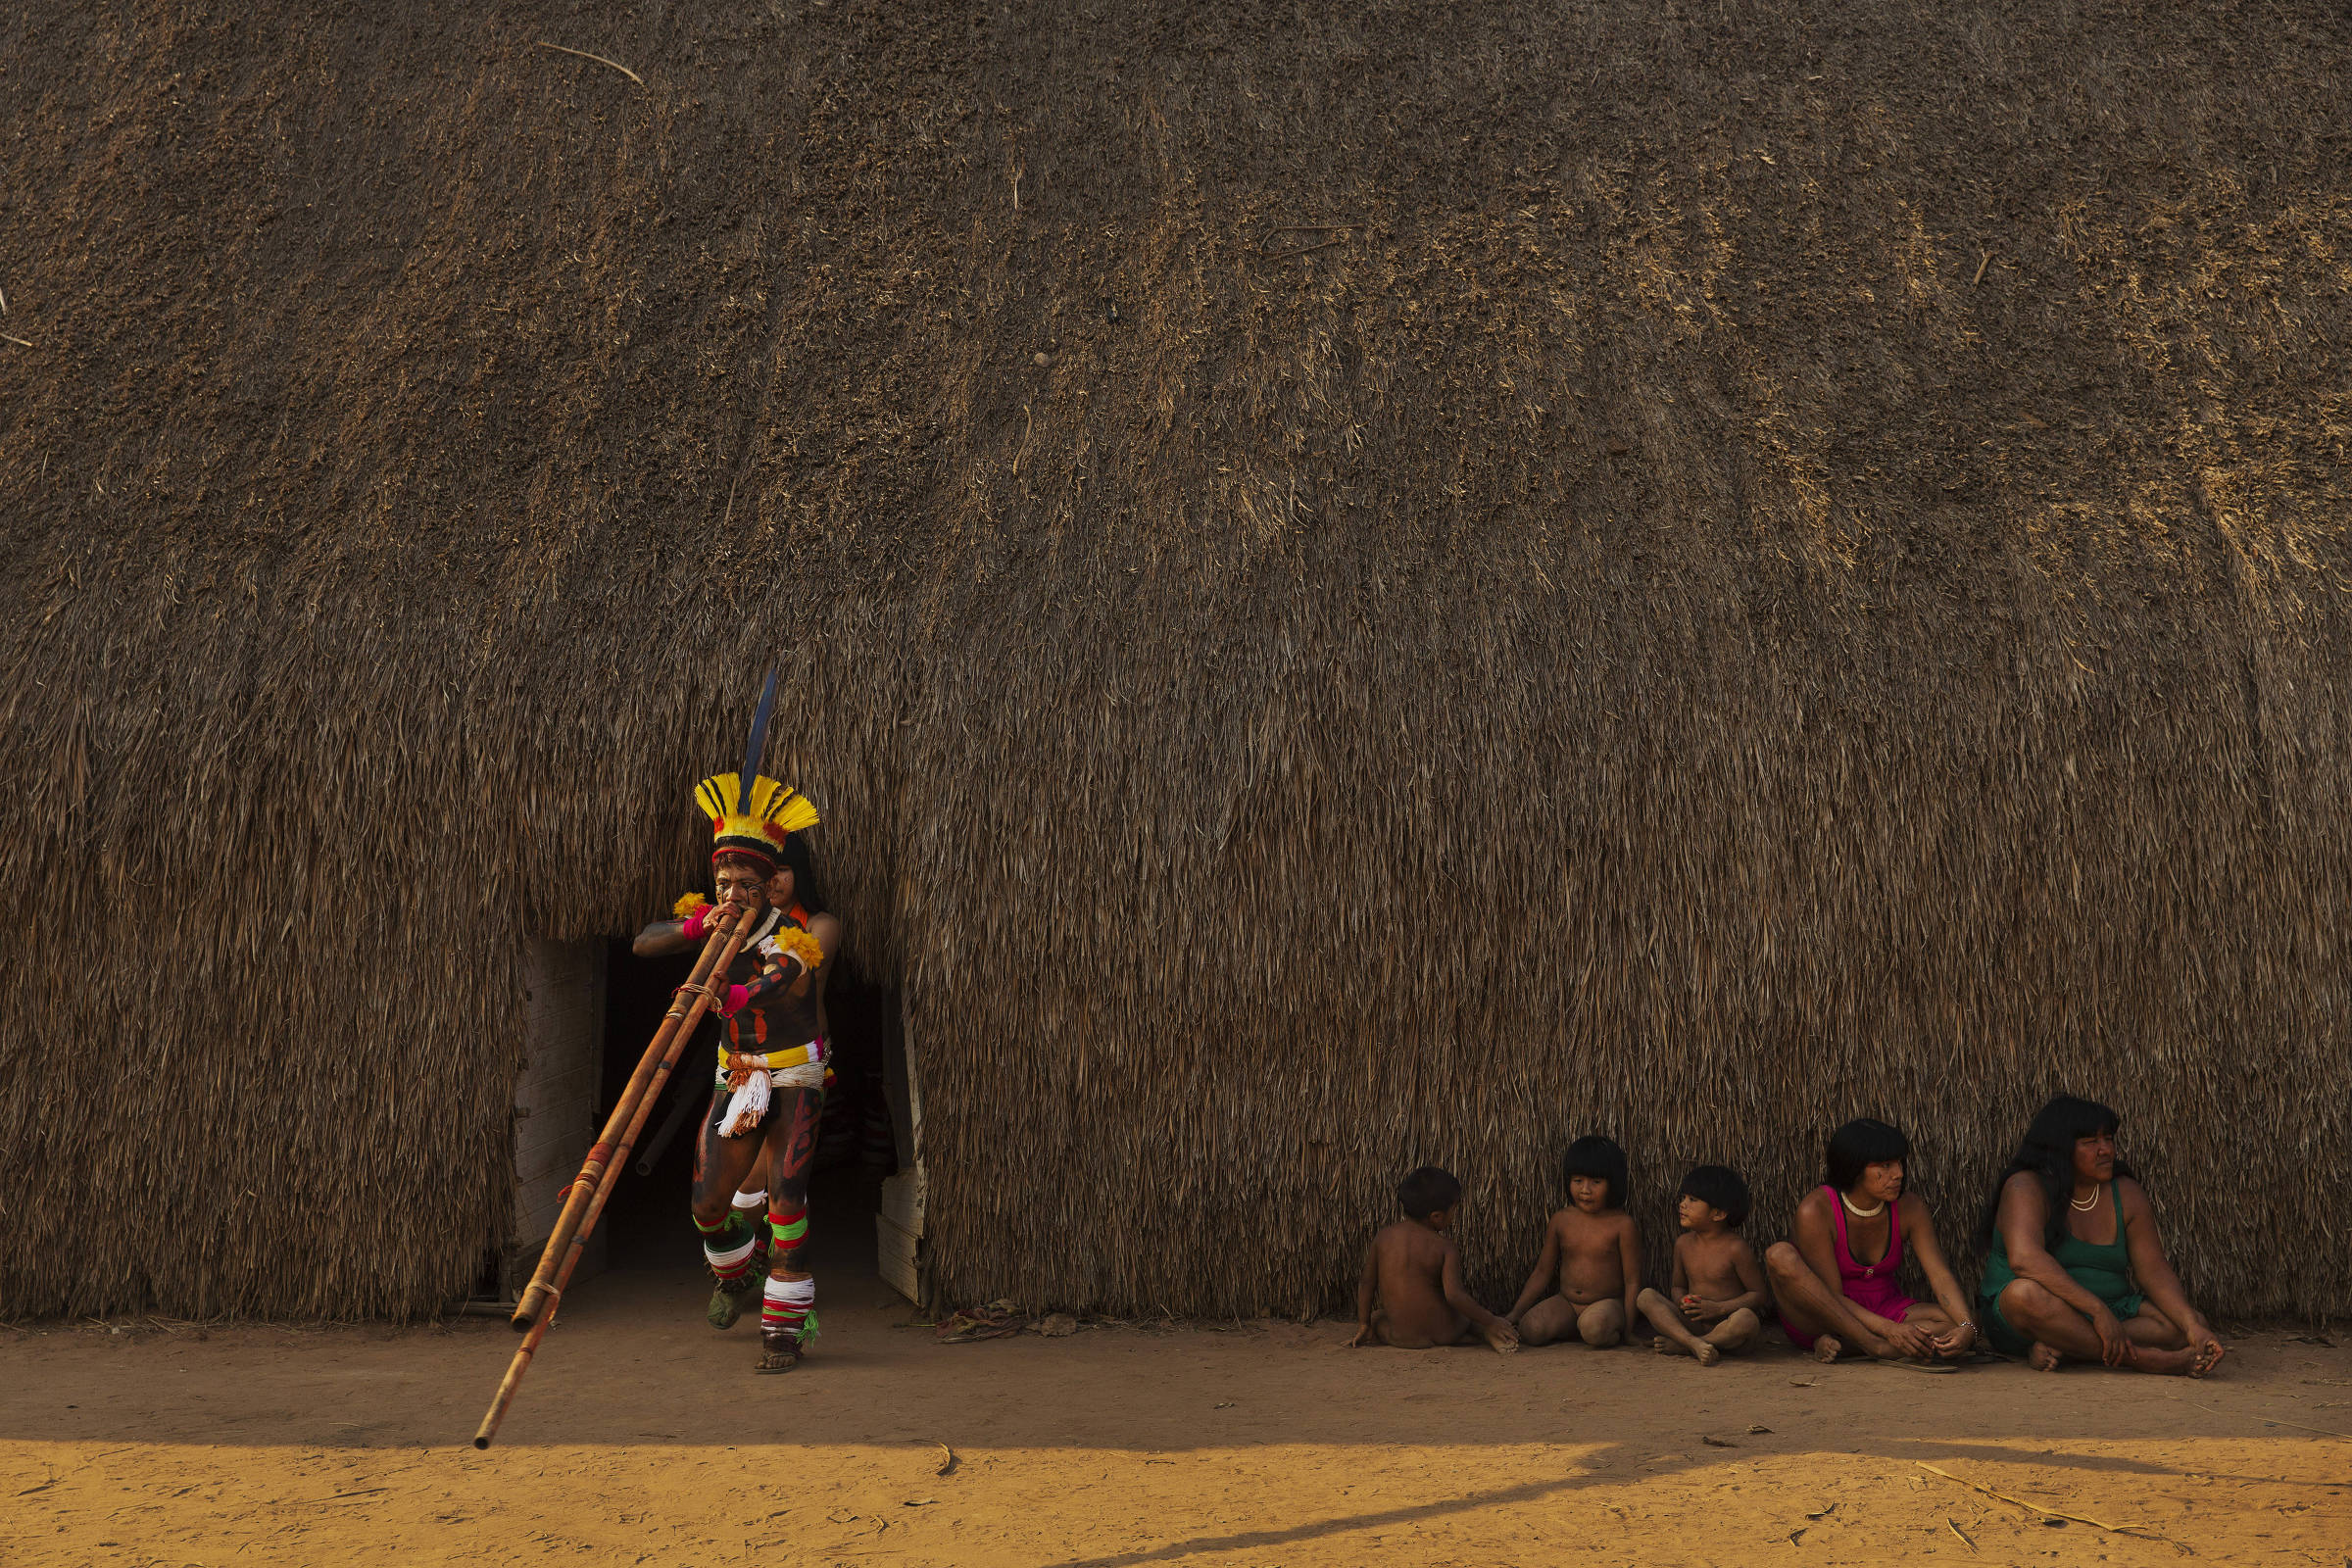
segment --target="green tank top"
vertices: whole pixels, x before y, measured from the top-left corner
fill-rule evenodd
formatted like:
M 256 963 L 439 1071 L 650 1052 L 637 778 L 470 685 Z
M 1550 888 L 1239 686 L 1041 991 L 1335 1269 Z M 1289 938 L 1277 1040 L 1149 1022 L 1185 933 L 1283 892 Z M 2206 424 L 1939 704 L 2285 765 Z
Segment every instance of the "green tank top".
M 2131 1275 L 2125 1226 L 2114 1182 L 2106 1189 L 2117 1219 L 2116 1240 L 2107 1244 L 2092 1244 L 2068 1233 L 2052 1252 L 2053 1259 L 2079 1284 L 2122 1316 L 2127 1315 L 2118 1304 L 2131 1299 L 2136 1311 L 2136 1292 Z M 1978 1289 L 1981 1299 L 1996 1299 L 2002 1290 L 2018 1277 L 2007 1258 L 2005 1240 L 1996 1228 L 1984 1273 Z

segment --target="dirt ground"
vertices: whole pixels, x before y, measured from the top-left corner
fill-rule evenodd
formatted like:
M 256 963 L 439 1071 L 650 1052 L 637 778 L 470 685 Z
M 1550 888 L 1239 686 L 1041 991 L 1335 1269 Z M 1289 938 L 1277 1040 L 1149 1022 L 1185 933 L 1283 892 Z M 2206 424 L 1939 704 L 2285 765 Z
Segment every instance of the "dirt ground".
M 1091 1327 L 1074 1336 L 941 1347 L 871 1275 L 837 1266 L 822 1276 L 824 1338 L 808 1365 L 784 1379 L 755 1379 L 750 1326 L 719 1336 L 700 1322 L 701 1282 L 686 1270 L 619 1270 L 581 1291 L 549 1340 L 495 1448 L 476 1453 L 467 1442 L 516 1342 L 495 1319 L 400 1330 L 33 1325 L 0 1336 L 0 1564 L 64 1565 L 583 1563 L 700 1568 L 730 1562 L 1016 1565 L 1608 1564 L 2263 1562 L 2352 1565 L 2352 1443 L 2305 1429 L 2352 1433 L 2352 1351 L 2271 1330 L 2238 1341 L 2222 1376 L 2199 1384 L 2077 1369 L 2051 1377 L 2001 1364 L 1936 1378 L 1864 1363 L 1821 1368 L 1780 1348 L 1711 1370 L 1639 1350 L 1348 1350 L 1342 1323 Z

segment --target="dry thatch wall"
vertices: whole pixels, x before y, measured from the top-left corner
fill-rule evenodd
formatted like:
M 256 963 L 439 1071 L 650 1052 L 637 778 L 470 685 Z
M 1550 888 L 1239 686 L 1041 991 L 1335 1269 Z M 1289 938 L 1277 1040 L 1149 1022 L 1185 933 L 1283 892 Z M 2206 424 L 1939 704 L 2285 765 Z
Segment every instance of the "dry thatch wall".
M 2331 1173 L 2350 1160 L 2347 673 L 2351 28 L 2336 8 L 2022 4 L 1317 6 L 897 5 L 229 7 L 121 0 L 17 10 L 0 28 L 1 289 L 0 559 L 0 1308 L 414 1314 L 462 1290 L 503 1214 L 521 936 L 626 932 L 693 874 L 692 779 L 730 760 L 760 662 L 783 648 L 801 731 L 778 751 L 827 811 L 825 863 L 863 970 L 905 979 L 924 1069 L 936 1256 L 949 1295 L 1213 1313 L 1335 1306 L 1402 1169 L 1441 1160 L 1468 1179 L 1467 1255 L 1491 1296 L 1517 1284 L 1572 1134 L 1605 1128 L 1632 1148 L 1645 1215 L 1696 1158 L 1742 1164 L 1771 1234 L 1810 1179 L 1825 1127 L 1860 1111 L 1909 1125 L 1949 1243 L 2038 1097 L 2061 1086 L 2113 1099 L 2193 1288 L 2223 1311 L 2325 1311 L 2352 1279 Z

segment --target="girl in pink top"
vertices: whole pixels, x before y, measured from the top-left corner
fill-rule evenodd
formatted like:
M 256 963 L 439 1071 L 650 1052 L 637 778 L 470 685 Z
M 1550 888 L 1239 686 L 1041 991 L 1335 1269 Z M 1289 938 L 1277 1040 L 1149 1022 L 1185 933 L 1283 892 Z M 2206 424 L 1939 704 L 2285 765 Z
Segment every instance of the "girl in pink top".
M 1839 1128 L 1828 1142 L 1826 1183 L 1801 1200 L 1791 1240 L 1774 1244 L 1764 1261 L 1790 1341 L 1826 1362 L 1850 1349 L 1945 1371 L 1974 1347 L 1977 1335 L 1962 1293 L 1941 1252 L 1925 1202 L 1905 1190 L 1906 1140 L 1900 1131 L 1883 1122 L 1860 1118 Z M 1936 1299 L 1918 1302 L 1903 1293 L 1897 1278 L 1903 1262 L 1906 1236 Z

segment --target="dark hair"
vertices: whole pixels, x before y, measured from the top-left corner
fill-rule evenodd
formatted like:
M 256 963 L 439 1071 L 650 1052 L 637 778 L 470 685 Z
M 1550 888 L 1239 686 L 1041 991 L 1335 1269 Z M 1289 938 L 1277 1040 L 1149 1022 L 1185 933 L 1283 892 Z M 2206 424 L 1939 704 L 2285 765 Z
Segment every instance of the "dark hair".
M 1979 1245 L 1989 1247 L 1997 1227 L 2001 1196 L 2010 1177 L 2025 1171 L 2036 1174 L 2045 1193 L 2045 1246 L 2053 1249 L 2065 1241 L 2067 1206 L 2073 1191 L 2073 1158 L 2077 1140 L 2103 1134 L 2112 1138 L 2120 1128 L 2120 1114 L 2104 1104 L 2071 1095 L 2058 1095 L 2049 1100 L 2034 1115 L 2017 1151 L 1996 1180 L 1979 1226 Z M 2116 1177 L 2136 1176 L 2119 1157 L 2114 1168 Z
M 1452 1207 L 1460 1201 L 1462 1190 L 1459 1181 L 1444 1169 L 1426 1165 L 1413 1170 L 1396 1188 L 1397 1200 L 1404 1213 L 1413 1219 L 1425 1219 L 1436 1212 Z
M 1841 1193 L 1849 1191 L 1861 1178 L 1868 1165 L 1908 1159 L 1910 1151 L 1905 1135 L 1891 1125 L 1870 1118 L 1856 1118 L 1839 1127 L 1828 1140 L 1825 1162 L 1827 1183 Z
M 795 880 L 794 901 L 813 914 L 824 911 L 825 906 L 817 885 L 805 833 L 797 832 L 786 836 L 777 856 L 778 868 L 792 870 Z
M 1694 1167 L 1684 1179 L 1679 1192 L 1723 1212 L 1728 1226 L 1735 1229 L 1742 1225 L 1751 1208 L 1751 1197 L 1746 1184 L 1738 1172 L 1727 1166 L 1710 1164 Z
M 1563 1183 L 1579 1175 L 1603 1180 L 1606 1184 L 1605 1206 L 1623 1209 L 1630 1183 L 1627 1156 L 1619 1145 L 1605 1136 L 1588 1135 L 1572 1142 L 1566 1152 L 1563 1162 Z

